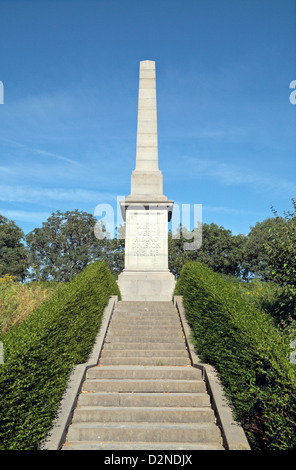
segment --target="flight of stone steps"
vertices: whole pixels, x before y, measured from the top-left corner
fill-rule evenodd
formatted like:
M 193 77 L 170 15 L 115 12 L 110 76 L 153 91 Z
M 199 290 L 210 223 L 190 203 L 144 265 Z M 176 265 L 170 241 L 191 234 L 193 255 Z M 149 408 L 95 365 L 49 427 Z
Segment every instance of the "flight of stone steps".
M 115 309 L 106 336 L 102 353 L 98 365 L 89 369 L 75 409 L 72 422 L 68 430 L 67 438 L 62 450 L 99 449 L 105 450 L 190 449 L 223 449 L 221 435 L 200 370 L 191 366 L 178 313 L 172 302 L 129 302 L 119 301 Z

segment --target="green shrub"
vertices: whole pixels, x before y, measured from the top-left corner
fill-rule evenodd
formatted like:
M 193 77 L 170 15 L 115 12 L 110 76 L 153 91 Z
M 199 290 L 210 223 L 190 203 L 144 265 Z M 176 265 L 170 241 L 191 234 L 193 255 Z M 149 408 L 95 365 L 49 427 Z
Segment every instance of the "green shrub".
M 236 282 L 236 287 L 241 295 L 246 299 L 252 303 L 255 307 L 265 311 L 268 315 L 272 317 L 276 327 L 279 320 L 279 314 L 281 299 L 283 292 L 283 288 L 277 284 L 271 281 L 266 282 L 262 281 L 257 278 L 253 278 L 251 282 L 242 282 L 240 281 Z
M 93 344 L 100 327 L 103 311 L 111 295 L 120 295 L 116 282 L 104 263 L 98 261 L 88 266 L 70 282 L 59 286 L 53 296 L 39 307 L 21 324 L 13 328 L 1 338 L 4 344 L 4 364 L 0 365 L 0 450 L 24 450 L 37 449 L 41 441 L 50 429 L 73 366 L 86 361 L 92 349 Z
M 265 312 L 257 307 L 238 291 L 236 286 L 198 262 L 190 262 L 185 265 L 176 286 L 175 295 L 183 295 L 184 306 L 187 317 L 192 329 L 197 351 L 201 360 L 215 366 L 233 409 L 235 418 L 242 424 L 252 448 L 264 450 L 280 450 L 296 448 L 296 379 L 295 366 L 289 362 L 290 351 L 288 342 L 278 332 L 271 317 Z

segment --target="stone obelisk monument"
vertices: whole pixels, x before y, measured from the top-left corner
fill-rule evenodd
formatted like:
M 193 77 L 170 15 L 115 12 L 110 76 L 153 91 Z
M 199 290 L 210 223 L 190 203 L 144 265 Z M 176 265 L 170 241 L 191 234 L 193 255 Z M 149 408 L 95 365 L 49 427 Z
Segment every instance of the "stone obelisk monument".
M 168 270 L 168 222 L 171 218 L 173 207 L 173 201 L 169 201 L 163 194 L 163 183 L 162 174 L 158 167 L 158 146 L 157 123 L 156 88 L 155 61 L 140 61 L 139 93 L 138 98 L 138 116 L 136 162 L 136 167 L 131 176 L 131 193 L 125 200 L 120 202 L 123 218 L 126 222 L 125 245 L 125 267 L 118 279 L 118 283 L 122 296 L 122 300 L 135 300 L 168 301 L 172 299 L 175 282 L 174 275 Z

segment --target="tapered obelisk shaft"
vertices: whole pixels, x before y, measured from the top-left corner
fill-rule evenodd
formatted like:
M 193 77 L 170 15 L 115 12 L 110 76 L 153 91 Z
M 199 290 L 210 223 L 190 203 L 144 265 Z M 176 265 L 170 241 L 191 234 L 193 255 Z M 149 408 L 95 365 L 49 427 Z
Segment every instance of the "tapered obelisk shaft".
M 158 170 L 158 147 L 157 124 L 157 112 L 156 89 L 155 62 L 153 61 L 142 61 L 140 64 L 139 89 L 138 100 L 138 115 L 137 138 L 136 165 L 136 170 Z
M 140 61 L 140 70 L 138 104 L 138 116 L 136 166 L 131 177 L 131 193 L 125 200 L 120 202 L 123 218 L 126 222 L 125 231 L 125 268 L 118 278 L 118 283 L 123 300 L 131 301 L 140 300 L 171 301 L 175 283 L 174 277 L 168 268 L 168 225 L 173 209 L 173 201 L 168 201 L 167 197 L 163 195 L 163 183 L 162 174 L 158 167 L 157 115 L 156 98 L 155 61 Z
M 138 105 L 137 145 L 136 154 L 136 167 L 131 176 L 131 193 L 127 200 L 139 201 L 152 200 L 164 200 L 168 199 L 163 195 L 163 181 L 162 174 L 158 167 L 158 150 L 157 117 L 156 85 L 155 66 L 155 62 L 148 60 L 140 62 Z

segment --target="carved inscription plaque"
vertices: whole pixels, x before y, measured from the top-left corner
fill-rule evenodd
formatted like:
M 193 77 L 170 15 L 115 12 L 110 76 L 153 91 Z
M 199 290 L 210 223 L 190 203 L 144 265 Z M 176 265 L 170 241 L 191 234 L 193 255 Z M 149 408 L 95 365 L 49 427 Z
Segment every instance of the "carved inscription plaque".
M 157 235 L 157 225 L 149 223 L 139 223 L 135 225 L 135 233 L 133 239 L 132 245 L 132 249 L 134 254 L 139 256 L 155 256 L 159 254 L 161 247 L 160 242 Z
M 145 271 L 161 269 L 167 269 L 168 259 L 167 249 L 168 245 L 167 238 L 167 212 L 159 210 L 151 210 L 147 211 L 143 210 L 127 210 L 127 228 L 125 248 L 125 268 L 133 270 L 136 269 Z

